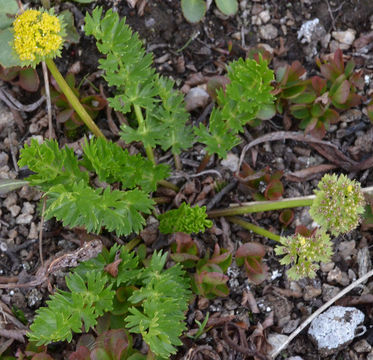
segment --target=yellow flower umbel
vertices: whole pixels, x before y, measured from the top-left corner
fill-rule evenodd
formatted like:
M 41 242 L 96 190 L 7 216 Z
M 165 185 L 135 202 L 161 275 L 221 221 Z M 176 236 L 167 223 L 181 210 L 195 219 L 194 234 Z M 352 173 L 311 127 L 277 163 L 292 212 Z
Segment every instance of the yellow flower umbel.
M 24 65 L 30 65 L 34 67 L 43 60 L 50 59 L 60 55 L 60 51 L 63 43 L 64 29 L 64 25 L 61 18 L 54 15 L 53 12 L 50 13 L 44 10 L 39 10 L 29 9 L 19 15 L 13 23 L 14 37 L 13 47 L 15 51 Z

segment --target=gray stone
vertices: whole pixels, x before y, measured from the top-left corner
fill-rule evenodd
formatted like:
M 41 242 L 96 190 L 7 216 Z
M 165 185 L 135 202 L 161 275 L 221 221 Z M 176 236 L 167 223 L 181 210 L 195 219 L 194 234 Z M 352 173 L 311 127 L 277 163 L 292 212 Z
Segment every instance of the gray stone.
M 313 286 L 305 286 L 304 291 L 303 298 L 305 301 L 309 301 L 315 298 L 321 294 L 322 292 L 321 288 L 317 288 Z
M 210 97 L 206 90 L 200 87 L 195 87 L 191 89 L 185 97 L 185 106 L 187 110 L 187 111 L 191 111 L 201 107 L 203 108 L 206 106 L 210 99 Z
M 355 40 L 356 34 L 356 30 L 352 29 L 348 29 L 345 31 L 333 31 L 332 33 L 332 37 L 338 41 L 339 43 L 344 44 L 349 46 L 352 45 L 353 41 Z
M 339 267 L 336 267 L 328 273 L 327 280 L 328 283 L 340 283 L 340 282 L 342 279 L 342 272 Z
M 350 260 L 352 255 L 355 255 L 357 251 L 356 248 L 356 242 L 353 240 L 349 241 L 344 241 L 339 244 L 338 249 L 338 250 L 345 261 L 346 261 Z
M 272 40 L 278 37 L 278 32 L 277 28 L 274 25 L 270 24 L 266 24 L 268 25 L 261 26 L 259 29 L 259 35 L 262 39 L 267 40 Z
M 353 307 L 333 306 L 313 320 L 308 331 L 308 334 L 317 347 L 322 356 L 327 356 L 337 352 L 345 347 L 355 338 L 355 333 L 359 326 L 364 320 L 364 313 Z
M 322 289 L 322 293 L 323 301 L 326 302 L 330 300 L 339 293 L 340 289 L 337 287 L 331 285 L 325 284 L 323 284 Z
M 286 342 L 288 338 L 288 336 L 282 334 L 274 333 L 270 333 L 268 336 L 267 340 L 268 342 L 272 347 L 269 355 L 271 355 L 276 352 L 279 347 L 283 345 L 282 344 Z
M 32 220 L 33 216 L 29 214 L 22 214 L 17 217 L 16 222 L 18 224 L 30 224 Z
M 358 353 L 366 353 L 371 351 L 372 350 L 372 346 L 366 341 L 368 340 L 362 339 L 353 345 L 354 350 Z

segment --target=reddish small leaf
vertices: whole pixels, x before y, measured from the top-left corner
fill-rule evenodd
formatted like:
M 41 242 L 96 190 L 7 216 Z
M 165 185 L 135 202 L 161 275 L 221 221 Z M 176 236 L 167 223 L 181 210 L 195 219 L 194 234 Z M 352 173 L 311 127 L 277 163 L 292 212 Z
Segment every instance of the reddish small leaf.
M 249 256 L 251 256 L 264 257 L 265 253 L 265 248 L 262 244 L 254 242 L 250 242 L 242 245 L 237 249 L 236 254 L 236 258 L 245 258 Z
M 207 91 L 211 98 L 215 101 L 217 100 L 217 91 L 221 89 L 223 89 L 224 92 L 226 87 L 230 82 L 229 78 L 224 76 L 213 76 L 208 79 L 207 86 Z
M 340 104 L 344 104 L 347 100 L 350 92 L 350 84 L 348 80 L 344 80 L 335 91 L 333 95 L 332 96 L 332 100 Z
M 40 83 L 39 77 L 35 69 L 31 68 L 26 68 L 22 70 L 21 70 L 19 74 L 19 82 L 18 80 L 19 86 L 20 86 L 25 90 L 31 92 L 35 92 L 38 90 Z
M 90 351 L 87 347 L 83 346 L 79 346 L 76 351 L 69 356 L 69 360 L 91 360 L 90 357 Z
M 290 209 L 283 209 L 285 210 L 281 211 L 279 218 L 280 222 L 285 226 L 283 227 L 288 227 L 293 220 L 294 218 L 294 212 Z
M 117 277 L 118 273 L 118 266 L 122 261 L 121 257 L 113 262 L 105 266 L 104 271 L 108 273 L 113 277 Z
M 278 200 L 282 195 L 284 191 L 284 188 L 282 182 L 279 180 L 272 180 L 267 186 L 265 191 L 264 194 L 265 198 L 269 200 Z
M 74 112 L 74 109 L 68 108 L 70 109 L 66 109 L 59 112 L 56 118 L 56 119 L 58 123 L 64 123 L 71 118 Z

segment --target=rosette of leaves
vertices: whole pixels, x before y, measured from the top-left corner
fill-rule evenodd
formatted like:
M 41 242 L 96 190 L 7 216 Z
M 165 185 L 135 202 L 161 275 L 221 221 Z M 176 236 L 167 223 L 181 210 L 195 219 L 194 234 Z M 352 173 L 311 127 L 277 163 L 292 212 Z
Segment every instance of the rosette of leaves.
M 277 200 L 283 195 L 284 189 L 281 179 L 283 175 L 283 171 L 276 171 L 272 172 L 270 168 L 268 167 L 258 171 L 253 170 L 245 161 L 242 165 L 242 169 L 236 177 L 240 183 L 242 189 L 250 191 L 254 200 L 260 201 L 265 200 Z
M 182 11 L 184 16 L 189 22 L 194 23 L 201 21 L 205 14 L 207 9 L 206 0 L 181 0 L 181 5 Z M 228 16 L 234 15 L 238 9 L 238 4 L 237 0 L 214 0 L 219 10 L 224 14 Z
M 67 99 L 65 94 L 59 87 L 53 77 L 51 82 L 53 86 L 50 90 L 52 103 L 58 107 L 59 111 L 56 118 L 57 122 L 64 124 L 65 130 L 69 135 L 73 135 L 80 126 L 84 125 L 84 121 L 80 117 Z M 84 108 L 93 120 L 96 118 L 100 110 L 104 109 L 108 102 L 103 97 L 98 94 L 96 94 L 85 96 L 81 94 L 79 86 L 76 88 L 76 80 L 74 74 L 68 73 L 65 77 L 66 82 L 69 86 Z
M 47 198 L 45 215 L 46 219 L 54 217 L 62 221 L 65 226 L 71 227 L 82 226 L 89 232 L 98 233 L 105 227 L 108 231 L 115 231 L 118 236 L 127 235 L 133 232 L 138 233 L 143 227 L 145 220 L 142 214 L 149 214 L 153 208 L 154 201 L 150 198 L 149 193 L 155 190 L 157 182 L 167 176 L 168 168 L 164 165 L 155 165 L 149 160 L 137 155 L 130 155 L 116 144 L 99 138 L 87 142 L 83 148 L 83 160 L 78 160 L 73 151 L 67 147 L 60 149 L 56 141 L 48 140 L 41 144 L 33 139 L 30 146 L 26 144 L 20 153 L 19 166 L 28 166 L 28 168 L 35 173 L 26 179 L 30 185 L 37 186 L 46 193 Z M 101 181 L 122 184 L 122 190 L 112 190 L 109 185 L 104 189 L 90 186 L 90 172 L 96 173 Z
M 125 19 L 120 20 L 118 14 L 110 10 L 102 16 L 103 8 L 94 8 L 92 15 L 87 14 L 85 20 L 85 31 L 87 35 L 92 35 L 96 38 L 98 50 L 103 54 L 104 58 L 99 59 L 99 68 L 104 70 L 104 77 L 109 86 L 116 88 L 116 95 L 108 100 L 111 107 L 125 114 L 129 113 L 133 115 L 129 125 L 121 125 L 121 138 L 128 143 L 136 141 L 143 144 L 148 154 L 157 144 L 164 150 L 171 149 L 173 154 L 179 154 L 181 150 L 190 147 L 193 141 L 191 128 L 186 125 L 189 117 L 184 105 L 183 96 L 173 89 L 174 84 L 172 80 L 157 75 L 152 65 L 152 55 L 145 52 L 144 46 L 135 33 L 125 23 Z
M 178 209 L 170 210 L 158 216 L 160 222 L 159 231 L 164 234 L 170 234 L 178 232 L 182 232 L 188 234 L 203 232 L 208 228 L 212 227 L 212 221 L 207 219 L 206 208 L 205 206 L 200 207 L 197 205 L 193 207 L 186 203 L 182 203 Z
M 244 130 L 244 125 L 249 124 L 254 126 L 262 120 L 269 119 L 275 114 L 274 98 L 271 83 L 274 78 L 273 71 L 269 69 L 265 60 L 259 55 L 258 60 L 249 59 L 243 60 L 242 58 L 229 64 L 228 67 L 228 74 L 229 82 L 225 87 L 217 90 L 217 99 L 218 107 L 213 109 L 210 118 L 209 128 L 201 123 L 199 128 L 194 128 L 194 132 L 198 137 L 198 141 L 206 145 L 206 150 L 209 155 L 216 153 L 220 157 L 225 158 L 230 149 L 240 143 L 240 139 L 237 135 Z
M 268 268 L 262 261 L 265 255 L 265 247 L 261 244 L 253 242 L 242 244 L 237 250 L 235 255 L 237 266 L 242 266 L 243 265 L 246 271 L 249 280 L 255 284 L 259 284 L 265 280 L 268 272 Z
M 154 252 L 146 267 L 142 267 L 139 257 L 125 248 L 114 245 L 109 251 L 105 249 L 98 257 L 80 264 L 66 280 L 69 291 L 60 290 L 47 301 L 47 306 L 39 309 L 33 323 L 30 328 L 29 338 L 39 344 L 48 344 L 52 342 L 71 339 L 73 332 L 80 333 L 97 326 L 98 316 L 107 315 L 110 323 L 106 331 L 125 327 L 131 333 L 139 333 L 150 348 L 152 353 L 162 359 L 168 359 L 170 355 L 176 353 L 176 346 L 183 344 L 179 338 L 186 327 L 184 322 L 186 309 L 190 298 L 189 281 L 180 265 L 164 269 L 168 253 Z M 97 359 L 103 359 L 104 353 L 130 355 L 130 347 L 119 340 L 125 340 L 129 337 L 118 337 L 118 333 L 105 333 L 100 338 L 105 341 L 105 345 L 98 342 L 93 353 L 97 355 Z M 133 286 L 133 290 L 128 296 L 126 300 L 129 304 L 126 312 L 121 312 L 114 308 L 119 305 L 115 299 L 118 295 L 115 290 L 125 287 Z M 83 347 L 79 352 L 86 353 Z
M 316 197 L 312 204 L 310 211 L 311 216 L 315 222 L 335 236 L 348 232 L 356 228 L 361 220 L 361 216 L 364 212 L 365 200 L 361 188 L 360 183 L 349 179 L 346 175 L 326 174 L 320 181 L 318 185 L 318 189 L 314 190 Z
M 198 248 L 195 242 L 190 235 L 183 233 L 175 233 L 175 242 L 172 243 L 171 248 L 172 253 L 170 255 L 173 260 L 182 264 L 186 268 L 190 268 L 195 267 L 197 262 L 200 258 Z
M 36 70 L 30 67 L 23 68 L 16 66 L 18 67 L 5 68 L 0 65 L 0 79 L 2 80 L 21 87 L 23 89 L 30 92 L 36 92 L 38 89 L 40 84 L 40 80 Z
M 303 231 L 299 232 L 292 236 L 279 238 L 281 245 L 277 245 L 275 248 L 276 255 L 285 255 L 279 262 L 283 265 L 291 265 L 291 268 L 287 272 L 288 277 L 293 280 L 298 280 L 305 277 L 314 278 L 319 267 L 317 263 L 321 262 L 325 263 L 329 262 L 333 253 L 332 248 L 332 243 L 328 234 L 323 229 L 319 228 L 311 232 L 311 231 L 303 229 Z
M 229 290 L 226 284 L 229 278 L 225 274 L 232 261 L 232 255 L 227 249 L 220 249 L 219 245 L 215 244 L 214 252 L 210 258 L 208 253 L 207 255 L 197 263 L 195 276 L 194 277 L 193 286 L 196 293 L 209 299 L 217 297 L 225 297 L 229 295 Z

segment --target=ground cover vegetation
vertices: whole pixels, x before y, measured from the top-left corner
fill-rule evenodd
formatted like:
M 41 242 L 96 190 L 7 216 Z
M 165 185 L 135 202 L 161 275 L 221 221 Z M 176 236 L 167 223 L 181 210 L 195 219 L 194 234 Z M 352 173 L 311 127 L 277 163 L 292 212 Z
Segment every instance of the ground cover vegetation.
M 176 353 L 182 333 L 186 328 L 185 313 L 193 294 L 210 299 L 227 296 L 229 292 L 227 272 L 233 261 L 244 268 L 250 281 L 258 285 L 265 280 L 268 270 L 264 260 L 266 252 L 262 243 L 246 242 L 233 253 L 216 245 L 213 251 L 201 254 L 193 237 L 212 227 L 214 218 L 221 217 L 278 243 L 274 249 L 291 280 L 298 280 L 304 277 L 315 277 L 320 262 L 328 263 L 333 253 L 332 238 L 355 229 L 370 206 L 359 183 L 342 174 L 325 175 L 320 181 L 313 197 L 282 199 L 284 189 L 281 172 L 272 173 L 266 168 L 258 174 L 246 164 L 236 176 L 241 185 L 253 194 L 254 202 L 232 208 L 209 210 L 183 202 L 178 208 L 160 213 L 157 205 L 163 201 L 152 194 L 160 187 L 174 189 L 177 185 L 167 182 L 171 166 L 159 162 L 155 155 L 156 148 L 173 153 L 175 168 L 180 167 L 179 154 L 197 143 L 203 144 L 206 155 L 201 165 L 202 169 L 212 155 L 223 159 L 239 143 L 246 126 L 254 127 L 278 114 L 299 119 L 299 129 L 321 140 L 331 124 L 337 123 L 342 112 L 360 103 L 361 73 L 354 71 L 354 61 L 344 62 L 341 49 L 336 51 L 333 58 L 325 62 L 315 59 L 322 75 L 305 78 L 306 69 L 297 61 L 273 71 L 268 66 L 271 57 L 257 49 L 246 59 L 241 58 L 228 64 L 226 76 L 212 79 L 210 85 L 216 101 L 207 122 L 193 126 L 181 95 L 172 80 L 156 73 L 151 54 L 146 52 L 140 39 L 117 13 L 97 7 L 85 16 L 84 32 L 88 36 L 93 36 L 100 54 L 99 67 L 114 96 L 107 98 L 109 106 L 127 117 L 129 122 L 122 124 L 119 135 L 126 144 L 141 143 L 146 157 L 140 154 L 133 155 L 105 137 L 93 120 L 107 102 L 97 94 L 88 98 L 81 95 L 72 77 L 63 78 L 53 61 L 62 48 L 66 25 L 64 18 L 44 9 L 20 11 L 12 22 L 2 26 L 5 35 L 0 41 L 11 48 L 11 57 L 0 58 L 0 62 L 6 69 L 13 65 L 22 67 L 3 70 L 3 80 L 12 81 L 19 77 L 18 84 L 30 90 L 29 84 L 38 81 L 33 70 L 41 61 L 45 62 L 55 80 L 52 98 L 69 132 L 84 124 L 95 136 L 86 139 L 79 157 L 70 147 L 60 147 L 56 140 L 32 141 L 21 150 L 18 164 L 33 173 L 24 180 L 42 190 L 46 205 L 43 214 L 46 220 L 55 218 L 68 228 L 80 227 L 91 233 L 109 232 L 132 240 L 125 245 L 106 248 L 97 256 L 76 266 L 66 278 L 67 291 L 59 290 L 39 309 L 28 334 L 29 340 L 39 346 L 61 341 L 71 341 L 74 333 L 88 333 L 93 328 L 98 335 L 92 347 L 82 343 L 70 354 L 70 359 L 165 359 Z M 282 210 L 280 219 L 286 227 L 294 217 L 290 208 L 310 206 L 310 214 L 316 224 L 314 228 L 298 227 L 292 236 L 281 236 L 249 222 L 237 215 Z M 136 236 L 145 226 L 147 217 L 155 213 L 159 221 L 159 232 L 175 236 L 170 252 L 158 251 L 148 255 Z M 18 358 L 49 359 L 46 348 L 42 347 L 20 354 Z M 133 334 L 141 334 L 149 349 L 146 357 L 133 347 Z M 15 181 L 1 183 L 3 192 L 19 186 Z M 373 121 L 372 105 L 368 103 L 367 112 Z M 174 263 L 166 269 L 168 256 Z

